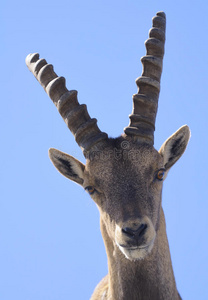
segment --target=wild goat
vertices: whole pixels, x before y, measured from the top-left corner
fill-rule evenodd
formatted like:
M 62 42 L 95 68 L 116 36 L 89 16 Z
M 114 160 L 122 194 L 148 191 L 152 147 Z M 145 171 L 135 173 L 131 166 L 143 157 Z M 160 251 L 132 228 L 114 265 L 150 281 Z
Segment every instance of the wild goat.
M 109 273 L 97 286 L 92 296 L 92 300 L 104 299 L 121 300 L 152 300 L 157 299 L 170 300 L 181 299 L 176 287 L 166 232 L 165 218 L 161 204 L 161 198 L 163 182 L 169 170 L 181 156 L 185 150 L 190 136 L 189 126 L 183 126 L 164 142 L 164 143 L 158 152 L 153 148 L 154 140 L 155 120 L 157 111 L 164 50 L 166 18 L 164 12 L 158 12 L 153 19 L 153 25 L 149 33 L 149 38 L 145 43 L 147 52 L 145 56 L 141 58 L 143 69 L 142 76 L 137 79 L 138 93 L 133 96 L 133 111 L 130 117 L 130 124 L 124 129 L 124 133 L 119 138 L 108 138 L 107 134 L 99 130 L 96 119 L 90 118 L 85 105 L 79 105 L 76 90 L 69 91 L 65 86 L 65 79 L 56 75 L 53 70 L 53 66 L 49 64 L 36 53 L 27 55 L 26 62 L 28 67 L 43 87 L 54 103 L 81 148 L 86 159 L 86 165 L 69 155 L 54 149 L 49 150 L 50 159 L 61 174 L 81 185 L 91 196 L 100 211 L 101 230 L 107 253 Z

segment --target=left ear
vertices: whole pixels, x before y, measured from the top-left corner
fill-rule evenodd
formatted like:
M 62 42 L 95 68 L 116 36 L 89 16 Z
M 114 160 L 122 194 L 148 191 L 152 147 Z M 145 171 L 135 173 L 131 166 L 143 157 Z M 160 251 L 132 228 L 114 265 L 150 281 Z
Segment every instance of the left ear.
M 164 160 L 164 166 L 166 170 L 170 169 L 180 157 L 181 157 L 185 150 L 187 146 L 190 136 L 190 130 L 188 126 L 184 125 L 179 129 L 171 136 L 167 139 L 161 147 L 159 151 L 159 153 L 163 156 Z

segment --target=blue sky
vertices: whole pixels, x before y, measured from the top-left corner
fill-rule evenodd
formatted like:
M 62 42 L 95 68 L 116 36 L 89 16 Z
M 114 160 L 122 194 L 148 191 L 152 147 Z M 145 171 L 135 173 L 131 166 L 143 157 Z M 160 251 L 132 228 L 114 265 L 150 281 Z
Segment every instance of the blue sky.
M 107 261 L 99 227 L 99 215 L 96 207 L 88 195 L 77 185 L 63 177 L 55 170 L 48 157 L 48 148 L 53 147 L 69 153 L 84 162 L 82 153 L 51 101 L 26 67 L 24 60 L 28 53 L 37 52 L 55 66 L 55 72 L 66 77 L 68 89 L 78 89 L 79 102 L 87 104 L 90 115 L 97 118 L 99 127 L 113 137 L 120 135 L 129 121 L 128 117 L 132 109 L 132 94 L 137 92 L 135 80 L 141 73 L 140 57 L 145 54 L 144 42 L 147 38 L 151 23 L 151 18 L 160 10 L 166 11 L 167 20 L 167 36 L 163 71 L 155 137 L 155 146 L 158 150 L 162 143 L 183 124 L 188 124 L 192 132 L 192 136 L 186 152 L 170 172 L 164 184 L 163 197 L 163 205 L 166 215 L 167 229 L 176 281 L 183 300 L 208 300 L 208 222 L 207 147 L 208 110 L 207 73 L 208 60 L 207 51 L 207 17 L 208 5 L 206 1 L 108 1 L 91 0 L 63 1 L 40 1 L 31 2 L 21 1 L 3 1 L 0 14 L 1 56 L 1 71 L 0 75 L 2 95 L 0 116 L 1 154 L 0 179 L 1 183 L 0 210 L 0 300 L 44 300 L 89 299 L 95 286 L 107 272 Z

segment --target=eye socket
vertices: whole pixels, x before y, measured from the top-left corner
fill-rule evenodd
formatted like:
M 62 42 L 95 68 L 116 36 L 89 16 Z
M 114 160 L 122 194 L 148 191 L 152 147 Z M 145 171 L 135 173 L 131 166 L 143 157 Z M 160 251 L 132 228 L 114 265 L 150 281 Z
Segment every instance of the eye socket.
M 156 178 L 161 181 L 164 179 L 165 171 L 164 169 L 160 169 L 157 173 Z
M 96 190 L 93 186 L 89 186 L 84 189 L 91 195 L 94 194 L 94 193 Z

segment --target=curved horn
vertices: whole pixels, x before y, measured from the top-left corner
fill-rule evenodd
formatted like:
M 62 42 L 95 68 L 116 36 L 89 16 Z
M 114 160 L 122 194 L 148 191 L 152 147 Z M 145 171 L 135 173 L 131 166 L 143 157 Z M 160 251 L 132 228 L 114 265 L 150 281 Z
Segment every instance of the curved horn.
M 107 133 L 101 132 L 97 125 L 97 121 L 94 117 L 92 120 L 87 111 L 87 108 L 85 104 L 80 105 L 77 99 L 77 91 L 73 90 L 69 91 L 65 85 L 65 77 L 58 77 L 54 71 L 52 65 L 47 63 L 45 59 L 39 59 L 39 53 L 35 53 L 33 54 L 29 54 L 26 58 L 26 63 L 29 69 L 34 75 L 39 82 L 43 87 L 53 102 L 56 106 L 58 110 L 68 127 L 75 137 L 75 139 L 78 144 L 82 149 L 85 156 L 89 150 L 98 143 L 102 141 L 107 139 Z
M 141 60 L 143 68 L 142 76 L 136 79 L 136 83 L 138 87 L 138 93 L 133 96 L 133 111 L 130 116 L 130 124 L 124 130 L 125 134 L 129 136 L 135 136 L 136 139 L 144 141 L 152 145 L 154 144 L 154 138 L 155 122 L 158 104 L 158 101 L 160 89 L 160 81 L 162 70 L 164 51 L 165 37 L 166 17 L 164 12 L 158 12 L 155 17 L 152 18 L 153 23 L 152 27 L 149 32 L 149 39 L 145 42 L 146 50 L 146 56 L 142 57 Z

